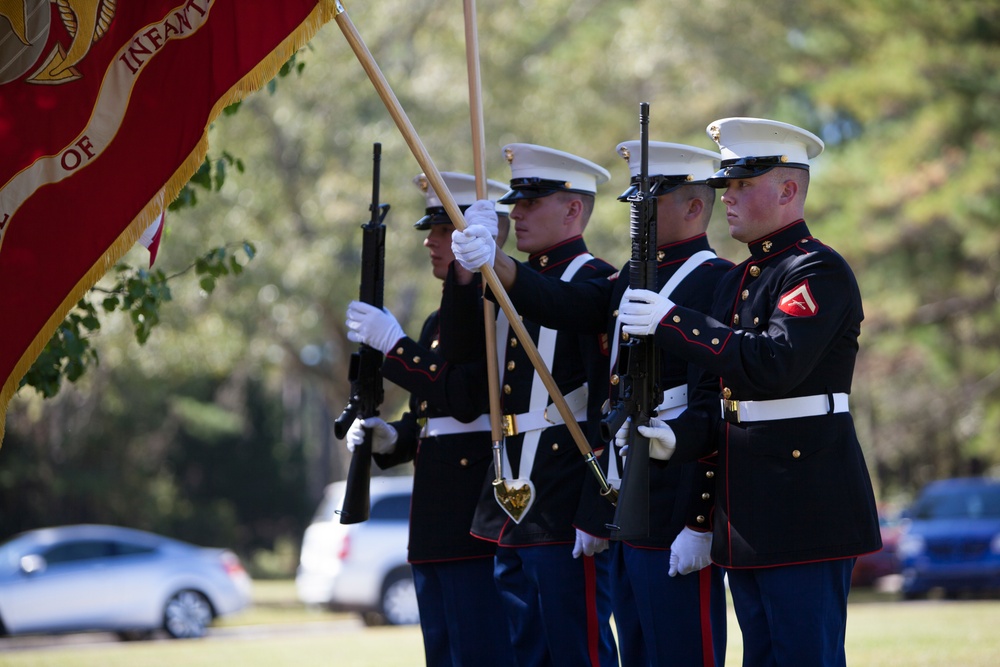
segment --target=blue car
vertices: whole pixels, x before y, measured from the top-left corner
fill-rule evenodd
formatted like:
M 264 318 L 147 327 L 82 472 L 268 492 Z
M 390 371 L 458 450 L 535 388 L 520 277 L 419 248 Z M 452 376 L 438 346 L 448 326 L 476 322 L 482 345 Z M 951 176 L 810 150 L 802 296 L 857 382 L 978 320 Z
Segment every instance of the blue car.
M 1000 480 L 985 478 L 957 478 L 932 482 L 925 487 L 915 502 L 904 514 L 906 521 L 897 549 L 903 578 L 901 591 L 905 599 L 925 598 L 932 590 L 941 591 L 946 597 L 977 596 L 1000 593 Z

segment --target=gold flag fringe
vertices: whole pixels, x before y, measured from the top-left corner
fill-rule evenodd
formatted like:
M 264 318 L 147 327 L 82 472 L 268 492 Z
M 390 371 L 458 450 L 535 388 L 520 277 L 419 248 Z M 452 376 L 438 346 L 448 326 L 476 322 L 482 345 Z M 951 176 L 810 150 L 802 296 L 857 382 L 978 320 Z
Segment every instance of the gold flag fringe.
M 276 76 L 281 67 L 301 48 L 312 39 L 322 26 L 334 18 L 337 12 L 337 0 L 317 0 L 316 6 L 302 23 L 294 30 L 270 53 L 217 101 L 210 112 L 203 135 L 194 149 L 181 164 L 160 191 L 149 201 L 112 245 L 78 282 L 50 317 L 21 357 L 0 391 L 0 446 L 4 438 L 7 407 L 17 391 L 21 379 L 28 371 L 57 329 L 75 305 L 136 243 L 146 229 L 175 198 L 201 165 L 208 151 L 208 128 L 218 117 L 226 107 L 243 99 L 260 88 Z

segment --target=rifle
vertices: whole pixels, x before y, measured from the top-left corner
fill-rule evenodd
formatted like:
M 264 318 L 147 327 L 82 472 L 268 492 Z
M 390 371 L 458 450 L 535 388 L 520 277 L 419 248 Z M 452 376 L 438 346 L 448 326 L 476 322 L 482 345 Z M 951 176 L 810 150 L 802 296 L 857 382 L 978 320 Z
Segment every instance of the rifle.
M 612 441 L 620 427 L 629 419 L 628 452 L 620 487 L 613 523 L 607 525 L 612 531 L 612 538 L 621 540 L 649 537 L 649 440 L 637 432 L 637 426 L 648 424 L 661 400 L 659 351 L 651 337 L 630 337 L 623 334 L 619 342 L 618 365 L 619 373 L 612 377 L 612 384 L 617 386 L 617 398 L 610 412 L 600 423 L 602 436 L 606 441 Z M 648 168 L 648 102 L 640 104 L 640 135 L 641 159 L 636 191 L 630 198 L 631 254 L 629 270 L 630 287 L 658 291 L 657 264 L 657 216 L 656 199 L 650 195 Z
M 383 354 L 364 343 L 351 356 L 348 375 L 351 388 L 347 405 L 333 424 L 336 438 L 343 439 L 356 417 L 363 419 L 379 415 L 379 407 L 384 398 L 382 371 Z M 383 221 L 390 208 L 389 204 L 379 205 L 381 143 L 374 143 L 373 189 L 370 220 L 361 226 L 363 231 L 360 300 L 379 308 L 383 307 L 385 259 L 385 227 Z M 367 521 L 370 511 L 370 489 L 372 450 L 372 431 L 365 427 L 363 443 L 354 449 L 347 477 L 343 507 L 338 512 L 341 524 L 351 524 Z

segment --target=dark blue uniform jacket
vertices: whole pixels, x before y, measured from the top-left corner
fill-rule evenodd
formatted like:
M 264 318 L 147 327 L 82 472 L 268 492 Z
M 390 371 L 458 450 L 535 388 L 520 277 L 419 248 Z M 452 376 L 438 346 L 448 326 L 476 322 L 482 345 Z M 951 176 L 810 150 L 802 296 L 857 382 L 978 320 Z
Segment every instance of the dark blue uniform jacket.
M 863 312 L 860 294 L 853 272 L 840 255 L 812 237 L 804 221 L 799 221 L 749 245 L 751 257 L 731 270 L 719 284 L 711 316 L 678 305 L 663 318 L 655 334 L 658 344 L 707 370 L 688 411 L 672 424 L 679 440 L 671 465 L 702 457 L 715 447 L 719 455 L 718 489 L 714 517 L 713 561 L 728 567 L 773 566 L 858 556 L 881 548 L 873 490 L 851 415 L 846 413 L 736 424 L 723 420 L 720 399 L 765 400 L 850 392 Z
M 512 302 L 525 317 L 547 326 L 563 327 L 576 332 L 604 334 L 613 342 L 618 305 L 629 282 L 629 265 L 610 277 L 580 282 L 565 283 L 546 279 L 544 274 L 519 270 L 515 283 L 509 292 Z M 628 540 L 633 546 L 666 549 L 685 525 L 704 531 L 712 528 L 709 521 L 715 490 L 714 465 L 704 460 L 681 466 L 650 465 L 649 539 Z M 716 258 L 707 261 L 696 268 L 672 292 L 672 300 L 695 310 L 709 313 L 716 284 L 733 265 L 727 260 Z M 590 475 L 584 485 L 584 492 L 575 524 L 582 530 L 596 536 L 609 537 L 610 532 L 605 526 L 614 519 L 614 506 L 601 496 L 598 481 Z M 685 241 L 659 246 L 658 251 L 657 289 L 661 289 L 688 258 L 700 251 L 711 249 L 705 234 Z M 690 369 L 686 360 L 665 352 L 661 357 L 660 390 L 689 384 L 699 377 L 700 369 Z M 607 473 L 609 458 L 606 447 L 598 459 L 603 470 Z M 606 378 L 603 390 L 609 389 Z M 616 462 L 621 463 L 621 457 L 616 455 Z M 608 398 L 616 398 L 613 390 Z
M 531 477 L 537 494 L 534 505 L 517 524 L 507 516 L 496 502 L 492 483 L 496 476 L 492 466 L 482 485 L 482 490 L 472 528 L 473 535 L 508 546 L 518 546 L 557 543 L 573 543 L 576 537 L 573 523 L 580 501 L 582 484 L 591 473 L 565 424 L 546 428 L 540 439 Z M 598 423 L 606 393 L 608 350 L 606 336 L 583 335 L 561 332 L 557 336 L 551 373 L 562 394 L 566 395 L 587 382 L 590 388 L 586 424 L 580 425 L 592 446 L 600 444 Z M 534 367 L 512 329 L 503 343 L 505 358 L 501 363 L 502 409 L 505 414 L 528 413 Z M 528 263 L 519 266 L 518 272 L 534 270 L 558 278 L 574 258 L 588 251 L 582 237 L 576 237 L 530 257 Z M 466 286 L 448 285 L 442 305 L 442 322 L 464 323 L 474 319 L 480 287 L 474 283 Z M 611 275 L 615 268 L 600 259 L 591 259 L 576 272 L 573 282 Z M 523 433 L 504 438 L 504 445 L 514 470 L 519 470 Z M 465 340 L 475 350 L 483 350 L 480 332 L 465 326 Z M 539 325 L 525 318 L 523 323 L 536 345 Z
M 382 371 L 386 379 L 411 392 L 409 411 L 393 424 L 399 435 L 395 451 L 386 455 L 374 455 L 375 463 L 383 469 L 410 461 L 414 461 L 414 482 L 409 529 L 409 561 L 413 563 L 435 562 L 471 558 L 494 557 L 495 546 L 472 537 L 469 532 L 482 484 L 492 459 L 490 433 L 485 431 L 420 438 L 422 419 L 430 417 L 450 416 L 467 423 L 488 410 L 488 402 L 479 387 L 468 386 L 478 373 L 463 371 L 462 367 L 448 362 L 438 344 L 438 313 L 434 312 L 425 322 L 418 342 L 408 338 L 401 339 L 385 358 Z

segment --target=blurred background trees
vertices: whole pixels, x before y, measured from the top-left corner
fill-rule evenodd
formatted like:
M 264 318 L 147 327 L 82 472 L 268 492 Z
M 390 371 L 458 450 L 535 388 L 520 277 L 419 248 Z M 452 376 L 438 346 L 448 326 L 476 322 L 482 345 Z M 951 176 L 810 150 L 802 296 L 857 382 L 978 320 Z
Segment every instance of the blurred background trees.
M 945 4 L 928 0 L 610 1 L 580 0 L 480 0 L 478 12 L 489 177 L 510 179 L 500 148 L 511 141 L 546 144 L 592 159 L 612 171 L 587 233 L 592 251 L 618 265 L 628 258 L 628 210 L 614 199 L 627 186 L 628 168 L 613 150 L 618 142 L 636 138 L 638 102 L 650 101 L 652 138 L 713 148 L 704 127 L 719 117 L 745 115 L 775 118 L 810 129 L 824 138 L 828 149 L 815 163 L 806 216 L 815 235 L 847 256 L 858 276 L 867 307 L 852 406 L 880 500 L 905 499 L 929 479 L 982 471 L 1000 464 L 1000 189 L 1000 5 L 984 0 Z M 101 363 L 50 400 L 23 389 L 11 404 L 0 462 L 0 535 L 58 522 L 109 522 L 154 529 L 197 541 L 235 546 L 261 570 L 287 571 L 323 485 L 345 476 L 347 452 L 332 436 L 332 422 L 346 403 L 348 343 L 343 324 L 345 305 L 357 295 L 361 224 L 369 214 L 372 142 L 382 142 L 382 200 L 389 203 L 386 304 L 413 335 L 441 294 L 413 223 L 423 214 L 424 198 L 411 182 L 418 166 L 335 23 L 329 23 L 297 58 L 302 70 L 282 79 L 274 94 L 257 92 L 211 130 L 211 155 L 237 156 L 245 170 L 229 174 L 219 192 L 199 195 L 198 205 L 171 212 L 156 267 L 170 275 L 210 248 L 250 242 L 257 254 L 242 272 L 206 291 L 194 274 L 171 282 L 172 300 L 160 309 L 160 323 L 144 345 L 137 344 L 127 315 L 111 314 L 91 341 Z M 472 171 L 462 8 L 459 3 L 388 0 L 346 8 L 440 170 Z M 746 250 L 728 238 L 722 206 L 709 233 L 719 253 L 740 262 Z M 405 395 L 389 385 L 384 414 L 391 418 L 404 409 Z M 140 248 L 131 259 L 137 266 L 148 261 Z

